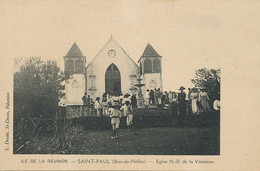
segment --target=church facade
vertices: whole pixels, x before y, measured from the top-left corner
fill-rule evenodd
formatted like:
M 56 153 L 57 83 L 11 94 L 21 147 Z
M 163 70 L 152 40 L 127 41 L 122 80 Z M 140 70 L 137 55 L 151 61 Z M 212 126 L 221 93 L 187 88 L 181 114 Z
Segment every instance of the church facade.
M 102 97 L 102 93 L 106 93 L 112 95 L 115 93 L 129 94 L 138 93 L 138 89 L 134 86 L 138 83 L 137 78 L 142 77 L 142 83 L 146 85 L 142 88 L 143 92 L 147 89 L 151 89 L 158 88 L 163 89 L 162 85 L 161 56 L 156 52 L 152 46 L 148 43 L 142 55 L 139 60 L 137 65 L 118 43 L 111 37 L 109 40 L 92 60 L 93 61 L 87 62 L 86 55 L 85 57 L 75 42 L 65 57 L 64 55 L 64 62 L 65 72 L 68 72 L 72 74 L 71 78 L 65 82 L 65 100 L 64 102 L 66 106 L 83 105 L 82 98 L 85 92 L 93 99 L 97 97 Z

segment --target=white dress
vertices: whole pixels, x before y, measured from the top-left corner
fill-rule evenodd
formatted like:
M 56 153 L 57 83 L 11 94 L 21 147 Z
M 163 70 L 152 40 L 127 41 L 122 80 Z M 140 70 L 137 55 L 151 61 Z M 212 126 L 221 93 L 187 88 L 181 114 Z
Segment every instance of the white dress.
M 190 94 L 191 104 L 192 112 L 193 114 L 197 114 L 198 112 L 198 107 L 197 103 L 198 99 L 198 94 L 193 92 Z

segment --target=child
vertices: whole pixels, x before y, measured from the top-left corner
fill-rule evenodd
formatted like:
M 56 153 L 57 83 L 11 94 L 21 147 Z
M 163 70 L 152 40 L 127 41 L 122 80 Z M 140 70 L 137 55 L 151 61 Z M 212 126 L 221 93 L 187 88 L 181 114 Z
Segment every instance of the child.
M 100 117 L 101 116 L 101 112 L 102 106 L 99 101 L 100 99 L 101 98 L 97 97 L 94 105 L 97 113 L 97 116 Z
M 124 114 L 126 117 L 126 121 L 128 129 L 128 131 L 131 131 L 133 127 L 133 110 L 131 106 L 130 107 L 130 102 L 128 101 L 127 100 L 124 106 Z
M 110 110 L 111 123 L 113 131 L 112 133 L 112 137 L 111 137 L 112 139 L 117 138 L 118 138 L 118 134 L 120 121 L 121 112 L 116 108 L 119 108 L 115 105 L 114 105 L 112 110 Z

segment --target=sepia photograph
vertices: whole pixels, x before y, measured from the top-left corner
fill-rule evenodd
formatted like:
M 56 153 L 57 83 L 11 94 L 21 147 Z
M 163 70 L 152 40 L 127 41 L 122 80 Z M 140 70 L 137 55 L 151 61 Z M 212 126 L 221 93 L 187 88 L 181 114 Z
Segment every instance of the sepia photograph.
M 247 170 L 251 167 L 256 169 L 259 155 L 259 145 L 252 144 L 259 141 L 259 113 L 256 109 L 259 104 L 257 94 L 259 87 L 259 38 L 260 32 L 259 15 L 260 3 L 256 1 L 231 0 L 227 1 L 146 0 L 142 1 L 134 0 L 129 1 L 113 0 L 109 1 L 99 0 L 18 0 L 0 1 L 0 49 L 0 66 L 1 76 L 0 101 L 1 109 L 0 126 L 0 150 L 2 154 L 0 161 L 0 169 L 11 170 L 61 170 L 127 170 Z
M 97 15 L 97 8 L 88 10 L 88 14 L 78 10 L 64 18 L 66 32 L 60 32 L 56 29 L 46 32 L 41 44 L 37 42 L 23 48 L 28 49 L 25 57 L 17 51 L 15 58 L 15 69 L 13 82 L 14 100 L 14 111 L 13 154 L 118 154 L 127 155 L 220 155 L 220 92 L 221 72 L 217 54 L 213 52 L 211 44 L 216 44 L 214 31 L 218 31 L 219 23 L 218 17 L 205 16 L 201 17 L 193 16 L 196 20 L 192 21 L 185 16 L 175 16 L 174 8 L 175 4 L 170 1 L 162 4 L 170 6 L 166 10 L 155 13 L 151 22 L 145 23 L 136 22 L 139 13 L 130 13 L 133 24 L 126 28 L 128 21 L 129 9 L 124 9 L 120 15 L 116 9 L 125 7 L 118 4 L 112 6 L 108 3 L 103 2 L 102 5 L 108 5 L 108 8 Z M 30 28 L 33 34 L 44 32 L 44 24 L 38 20 L 38 29 Z M 70 1 L 73 5 L 86 4 L 90 5 L 95 2 Z M 106 10 L 115 17 L 108 20 L 104 19 Z M 127 2 L 133 8 L 141 8 L 141 4 Z M 172 22 L 167 18 L 161 19 L 161 15 L 173 15 Z M 144 21 L 150 18 L 150 15 L 140 14 Z M 43 19 L 48 16 L 40 13 L 36 15 Z M 50 15 L 58 17 L 56 11 L 50 11 Z M 201 43 L 210 42 L 208 46 L 201 47 Z M 37 5 L 44 5 L 45 1 L 39 1 Z M 82 28 L 83 24 L 94 28 Z M 211 30 L 211 32 L 204 32 L 200 29 Z M 198 27 L 202 27 L 192 32 L 189 31 Z M 89 15 L 95 17 L 90 20 Z M 66 34 L 69 29 L 71 34 Z M 180 22 L 179 17 L 184 18 Z M 52 24 L 57 20 L 51 20 Z M 51 34 L 57 34 L 54 38 Z M 28 42 L 28 39 L 20 41 Z M 203 25 L 198 24 L 203 21 Z M 196 37 L 201 37 L 198 41 Z
M 136 63 L 111 36 L 107 43 L 91 61 L 87 62 L 86 57 L 75 42 L 64 57 L 64 68 L 59 68 L 55 59 L 44 62 L 41 58 L 33 57 L 24 61 L 17 59 L 16 64 L 20 67 L 14 74 L 14 154 L 127 154 L 194 155 L 218 155 L 220 143 L 220 69 L 213 69 L 199 68 L 193 71 L 194 77 L 189 78 L 185 77 L 181 80 L 190 81 L 193 86 L 185 88 L 182 84 L 174 86 L 165 84 L 162 75 L 163 66 L 162 61 L 172 54 L 162 56 L 148 43 Z M 165 73 L 166 77 L 174 79 L 174 74 L 182 75 L 183 71 L 175 73 Z

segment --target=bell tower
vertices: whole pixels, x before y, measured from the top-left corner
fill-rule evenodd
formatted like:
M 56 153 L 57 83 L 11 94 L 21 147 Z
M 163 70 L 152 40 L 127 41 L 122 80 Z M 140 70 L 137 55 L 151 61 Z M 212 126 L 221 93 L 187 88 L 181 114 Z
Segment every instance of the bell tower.
M 68 72 L 72 74 L 85 74 L 85 69 L 86 57 L 84 56 L 79 48 L 76 43 L 74 43 L 69 51 L 65 57 L 64 55 L 64 68 L 65 72 Z
M 64 56 L 64 69 L 65 73 L 69 73 L 72 75 L 70 79 L 66 80 L 65 85 L 66 101 L 66 105 L 81 105 L 83 104 L 82 99 L 81 99 L 84 94 L 85 90 L 85 69 L 86 57 L 84 56 L 76 43 L 74 43 L 70 49 L 66 56 Z
M 162 83 L 162 73 L 161 60 L 162 56 L 159 55 L 152 46 L 148 43 L 143 53 L 138 62 L 140 65 L 140 73 L 143 78 L 143 83 L 145 83 L 145 85 L 144 90 L 149 89 L 159 88 L 162 90 L 163 90 Z

